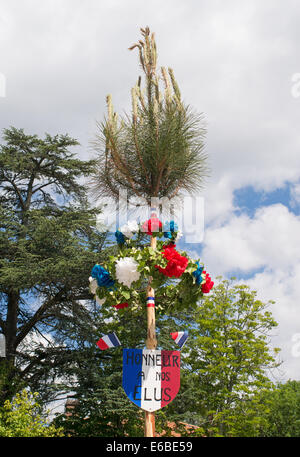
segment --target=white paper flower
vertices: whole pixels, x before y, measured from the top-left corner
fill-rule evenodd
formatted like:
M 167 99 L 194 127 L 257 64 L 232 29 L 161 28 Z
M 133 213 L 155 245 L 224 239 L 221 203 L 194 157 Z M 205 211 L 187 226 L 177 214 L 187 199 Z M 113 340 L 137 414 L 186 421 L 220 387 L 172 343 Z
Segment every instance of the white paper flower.
M 130 287 L 132 282 L 137 281 L 140 277 L 140 272 L 137 271 L 138 263 L 131 257 L 126 257 L 119 259 L 116 263 L 116 275 L 118 282 L 119 282 L 129 287 Z
M 124 235 L 128 238 L 131 238 L 135 235 L 133 234 L 139 230 L 139 227 L 136 221 L 128 221 L 127 224 L 125 224 L 119 229 L 123 235 Z
M 95 295 L 96 294 L 96 290 L 98 286 L 96 279 L 91 277 L 90 275 L 89 280 L 90 284 L 89 286 L 91 294 Z

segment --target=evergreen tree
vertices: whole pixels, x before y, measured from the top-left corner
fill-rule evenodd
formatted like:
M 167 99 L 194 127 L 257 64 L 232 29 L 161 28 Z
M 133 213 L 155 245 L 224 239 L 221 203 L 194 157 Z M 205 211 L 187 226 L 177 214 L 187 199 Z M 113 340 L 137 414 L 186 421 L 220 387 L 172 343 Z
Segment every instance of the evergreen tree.
M 89 271 L 99 257 L 105 238 L 103 234 L 97 232 L 95 225 L 97 212 L 89 207 L 84 186 L 79 181 L 91 174 L 95 165 L 94 161 L 83 161 L 76 158 L 74 152 L 69 151 L 79 143 L 67 135 L 45 136 L 44 140 L 34 135 L 26 135 L 22 129 L 11 128 L 4 130 L 3 136 L 4 142 L 0 148 L 0 301 L 0 328 L 6 339 L 6 357 L 1 360 L 1 389 L 0 398 L 2 402 L 23 385 L 32 385 L 32 391 L 42 391 L 47 396 L 51 395 L 47 387 L 55 378 L 66 358 L 72 358 L 70 347 L 64 341 L 58 348 L 55 338 L 59 331 L 61 320 L 67 319 L 71 328 L 73 319 L 83 321 L 90 316 L 82 300 L 91 299 L 86 278 L 81 272 Z

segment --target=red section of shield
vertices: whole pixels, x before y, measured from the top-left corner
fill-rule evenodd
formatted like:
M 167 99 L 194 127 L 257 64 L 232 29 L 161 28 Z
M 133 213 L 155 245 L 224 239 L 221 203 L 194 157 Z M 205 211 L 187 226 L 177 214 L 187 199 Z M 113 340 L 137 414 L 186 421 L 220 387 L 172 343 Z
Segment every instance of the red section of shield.
M 176 396 L 179 390 L 180 386 L 180 351 L 173 351 L 161 350 L 162 357 L 161 374 L 161 387 L 162 391 L 161 408 L 162 408 L 172 401 Z

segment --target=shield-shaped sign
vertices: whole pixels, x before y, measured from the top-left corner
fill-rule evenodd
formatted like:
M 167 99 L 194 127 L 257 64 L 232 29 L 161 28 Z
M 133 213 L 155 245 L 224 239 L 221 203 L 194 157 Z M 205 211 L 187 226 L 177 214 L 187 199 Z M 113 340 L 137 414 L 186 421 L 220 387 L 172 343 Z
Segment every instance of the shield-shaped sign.
M 123 387 L 129 399 L 135 404 L 142 409 L 151 412 L 162 408 L 172 401 L 176 396 L 179 390 L 180 384 L 180 352 L 176 351 L 141 349 L 123 349 Z

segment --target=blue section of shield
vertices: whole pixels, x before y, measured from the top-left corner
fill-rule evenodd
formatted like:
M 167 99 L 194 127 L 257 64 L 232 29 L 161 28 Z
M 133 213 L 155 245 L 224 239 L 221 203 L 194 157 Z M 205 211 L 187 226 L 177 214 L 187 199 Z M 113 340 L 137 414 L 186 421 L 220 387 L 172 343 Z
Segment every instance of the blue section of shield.
M 135 404 L 139 407 L 141 406 L 141 390 L 142 380 L 141 376 L 142 368 L 142 357 L 143 349 L 129 349 L 125 348 L 127 349 L 123 349 L 123 387 L 128 398 Z

